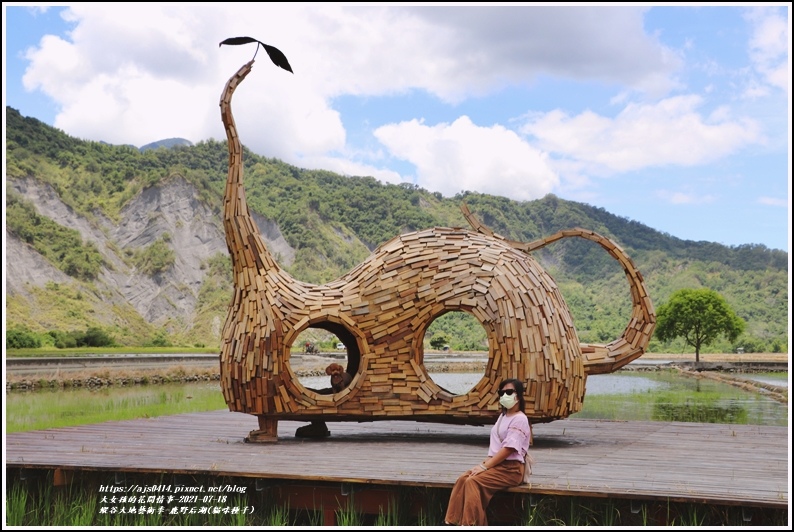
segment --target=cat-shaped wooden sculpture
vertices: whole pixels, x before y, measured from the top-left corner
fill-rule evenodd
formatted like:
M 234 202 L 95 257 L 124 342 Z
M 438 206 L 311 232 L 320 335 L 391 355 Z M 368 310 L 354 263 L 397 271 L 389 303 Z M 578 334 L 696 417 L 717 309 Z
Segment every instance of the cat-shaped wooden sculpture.
M 479 425 L 492 423 L 499 412 L 495 395 L 499 382 L 506 378 L 520 378 L 525 385 L 526 413 L 533 422 L 561 419 L 581 410 L 587 375 L 612 372 L 644 354 L 657 321 L 643 278 L 621 248 L 605 237 L 583 229 L 571 229 L 528 244 L 506 240 L 479 224 L 464 205 L 462 209 L 473 229 L 437 227 L 400 235 L 378 247 L 368 259 L 341 278 L 320 286 L 298 281 L 281 269 L 269 252 L 247 206 L 243 184 L 242 148 L 230 107 L 233 92 L 252 69 L 253 59 L 228 80 L 220 101 L 222 119 L 228 138 L 229 170 L 224 199 L 224 227 L 234 275 L 234 294 L 223 329 L 220 365 L 222 391 L 230 410 L 258 416 L 259 428 L 251 432 L 246 441 L 275 441 L 278 420 L 331 421 L 367 421 L 397 419 Z M 629 281 L 633 306 L 630 320 L 620 339 L 604 345 L 580 344 L 568 307 L 554 282 L 529 252 L 571 235 L 597 242 L 621 264 Z M 423 337 L 431 321 L 452 310 L 471 313 L 486 330 L 489 348 L 487 364 L 482 378 L 467 394 L 452 394 L 435 383 L 424 367 Z M 335 334 L 348 348 L 347 370 L 353 381 L 339 393 L 322 395 L 303 387 L 290 366 L 290 347 L 307 327 L 322 328 Z

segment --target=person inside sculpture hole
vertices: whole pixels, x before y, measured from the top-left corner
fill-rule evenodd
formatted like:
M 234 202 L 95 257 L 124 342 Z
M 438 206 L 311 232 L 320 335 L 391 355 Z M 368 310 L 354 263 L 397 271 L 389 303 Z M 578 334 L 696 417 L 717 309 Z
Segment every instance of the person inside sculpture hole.
M 310 390 L 323 395 L 338 393 L 345 389 L 352 382 L 352 378 L 350 374 L 346 372 L 344 367 L 336 363 L 331 363 L 325 370 L 327 375 L 330 375 L 330 388 L 316 389 L 309 388 Z M 296 431 L 296 437 L 318 438 L 329 436 L 330 433 L 324 421 L 312 421 L 310 425 L 299 427 Z
M 465 472 L 457 479 L 452 491 L 444 521 L 444 525 L 468 525 L 487 526 L 486 509 L 493 495 L 497 492 L 524 483 L 524 467 L 530 467 L 528 449 L 532 442 L 532 428 L 525 413 L 524 386 L 519 379 L 506 379 L 499 384 L 498 397 L 501 408 L 501 412 L 497 421 L 491 430 L 488 454 L 485 460 Z

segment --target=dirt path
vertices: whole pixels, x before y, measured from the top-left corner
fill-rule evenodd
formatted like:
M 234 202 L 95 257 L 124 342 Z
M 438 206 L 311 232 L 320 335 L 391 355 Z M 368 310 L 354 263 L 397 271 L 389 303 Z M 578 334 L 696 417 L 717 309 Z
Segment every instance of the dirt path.
M 743 354 L 729 353 L 715 354 L 709 353 L 700 355 L 700 362 L 721 362 L 725 363 L 746 362 L 769 362 L 786 363 L 789 359 L 788 353 L 755 353 Z M 655 360 L 686 361 L 695 362 L 695 354 L 675 354 L 647 353 L 641 357 L 644 360 Z

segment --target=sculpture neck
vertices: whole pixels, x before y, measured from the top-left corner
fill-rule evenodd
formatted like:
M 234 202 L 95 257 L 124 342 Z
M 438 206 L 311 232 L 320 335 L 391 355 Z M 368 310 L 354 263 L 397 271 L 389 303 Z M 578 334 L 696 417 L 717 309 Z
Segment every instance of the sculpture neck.
M 246 201 L 243 180 L 243 151 L 231 108 L 231 99 L 236 88 L 251 71 L 254 61 L 252 60 L 241 67 L 228 81 L 220 99 L 221 116 L 227 137 L 229 156 L 229 167 L 224 198 L 224 227 L 227 245 L 232 261 L 235 276 L 234 283 L 238 284 L 238 274 L 247 268 L 254 268 L 258 270 L 280 270 L 268 251 L 257 227 L 252 218 Z

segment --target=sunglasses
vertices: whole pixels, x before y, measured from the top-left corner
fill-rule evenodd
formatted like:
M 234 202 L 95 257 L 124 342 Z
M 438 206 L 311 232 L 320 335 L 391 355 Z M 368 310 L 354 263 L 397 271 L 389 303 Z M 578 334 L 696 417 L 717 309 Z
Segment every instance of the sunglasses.
M 499 390 L 498 392 L 498 396 L 500 397 L 506 394 L 506 395 L 510 396 L 514 394 L 516 390 L 512 389 L 508 389 L 506 390 Z

